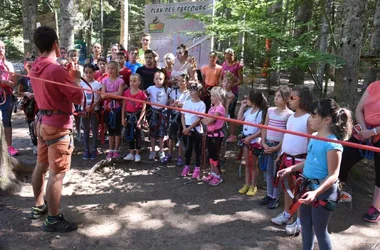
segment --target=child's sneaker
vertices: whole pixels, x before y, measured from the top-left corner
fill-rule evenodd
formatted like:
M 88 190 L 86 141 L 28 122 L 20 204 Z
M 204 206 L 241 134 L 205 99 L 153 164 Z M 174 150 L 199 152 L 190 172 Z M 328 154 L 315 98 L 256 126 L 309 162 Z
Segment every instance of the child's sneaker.
M 284 212 L 281 212 L 279 215 L 274 218 L 271 219 L 272 223 L 276 224 L 277 225 L 290 224 L 292 221 L 291 217 L 289 218 L 286 217 Z
M 109 151 L 107 155 L 106 159 L 112 159 L 113 157 L 113 151 Z
M 166 154 L 162 151 L 159 151 L 158 155 L 161 162 L 162 162 L 163 158 L 164 160 L 165 155 Z
M 189 166 L 186 165 L 183 169 L 181 173 L 181 176 L 184 177 L 188 175 L 190 171 Z
M 19 154 L 19 151 L 15 148 L 12 146 L 8 146 L 8 152 L 11 156 L 15 156 Z
M 130 153 L 125 157 L 123 158 L 124 160 L 129 161 L 134 161 L 135 160 L 135 156 L 131 153 Z
M 279 200 L 275 198 L 273 198 L 269 203 L 267 206 L 268 209 L 276 209 L 279 205 Z
M 92 149 L 91 156 L 91 160 L 96 160 L 98 157 L 98 152 L 95 148 L 93 151 Z
M 149 155 L 149 160 L 155 160 L 156 154 L 154 151 L 151 151 Z
M 172 156 L 173 155 L 169 154 L 167 155 L 161 159 L 161 163 L 165 164 L 169 162 L 170 160 L 171 162 Z
M 260 205 L 268 205 L 271 201 L 272 199 L 273 198 L 267 195 L 261 200 Z
M 257 187 L 255 186 L 256 187 L 250 186 L 247 192 L 246 193 L 247 196 L 254 196 L 255 195 L 257 191 Z
M 244 184 L 242 188 L 238 190 L 240 191 L 237 191 L 241 194 L 246 194 L 249 188 L 249 186 L 245 184 Z
M 177 157 L 177 161 L 176 165 L 179 166 L 183 166 L 184 165 L 183 158 L 180 156 Z
M 373 206 L 370 206 L 369 211 L 368 209 L 367 215 L 366 213 L 363 217 L 363 221 L 364 220 L 368 222 L 375 223 L 378 221 L 379 221 L 380 217 L 380 211 Z
M 237 137 L 233 135 L 231 135 L 226 141 L 226 142 L 231 143 L 232 142 L 236 142 L 237 141 Z
M 300 233 L 301 231 L 301 226 L 296 220 L 294 223 L 287 225 L 286 224 L 285 231 L 288 236 L 294 236 Z
M 118 151 L 114 151 L 113 154 L 112 158 L 116 159 L 120 158 L 120 155 Z
M 199 179 L 200 177 L 200 168 L 199 167 L 195 167 L 195 168 L 192 175 L 192 179 Z
M 83 160 L 89 160 L 90 159 L 90 155 L 89 151 L 85 150 L 83 154 Z
M 207 183 L 209 183 L 214 177 L 215 176 L 211 173 L 209 173 L 207 177 L 206 175 L 202 180 Z
M 220 176 L 214 176 L 214 177 L 209 183 L 209 185 L 213 186 L 217 186 L 224 181 L 223 180 Z
M 141 160 L 141 156 L 138 154 L 136 154 L 134 158 L 136 159 L 134 159 L 135 161 L 136 162 L 140 162 Z

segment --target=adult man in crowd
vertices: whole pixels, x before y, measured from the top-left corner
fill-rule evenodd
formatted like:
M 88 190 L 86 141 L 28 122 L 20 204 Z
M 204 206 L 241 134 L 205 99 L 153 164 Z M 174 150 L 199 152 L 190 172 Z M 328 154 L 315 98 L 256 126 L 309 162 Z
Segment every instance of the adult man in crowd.
M 80 89 L 70 87 L 75 86 L 80 87 L 80 72 L 78 68 L 73 69 L 69 72 L 57 63 L 57 59 L 60 55 L 60 49 L 56 32 L 51 27 L 41 26 L 34 33 L 34 42 L 40 53 L 40 57 L 34 62 L 30 75 L 35 98 L 39 108 L 36 129 L 38 140 L 38 146 L 37 163 L 32 176 L 32 183 L 35 200 L 35 206 L 33 206 L 30 216 L 33 220 L 39 218 L 48 211 L 48 215 L 43 224 L 43 230 L 50 232 L 69 232 L 77 229 L 77 225 L 64 219 L 63 215 L 59 213 L 60 204 L 63 180 L 66 172 L 70 169 L 71 158 L 73 150 L 72 123 L 71 115 L 73 111 L 73 104 L 81 104 L 83 100 L 83 95 Z M 49 168 L 49 177 L 46 188 L 46 195 L 47 205 L 44 201 L 45 174 Z M 57 82 L 64 84 L 63 86 L 44 81 L 47 80 Z M 38 80 L 33 77 L 39 78 Z
M 145 51 L 145 64 L 141 67 L 137 69 L 136 73 L 137 73 L 141 76 L 143 80 L 143 84 L 142 89 L 145 90 L 150 86 L 154 85 L 153 80 L 155 72 L 159 70 L 156 66 L 156 53 L 149 49 Z

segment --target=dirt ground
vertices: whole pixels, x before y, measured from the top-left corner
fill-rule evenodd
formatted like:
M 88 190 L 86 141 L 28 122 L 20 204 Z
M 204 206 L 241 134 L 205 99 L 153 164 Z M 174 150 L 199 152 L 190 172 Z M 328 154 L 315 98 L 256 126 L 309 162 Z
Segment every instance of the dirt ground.
M 29 220 L 28 214 L 34 201 L 29 175 L 20 176 L 24 183 L 20 192 L 13 195 L 0 194 L 0 249 L 300 249 L 302 245 L 301 237 L 286 237 L 283 227 L 273 225 L 269 220 L 282 211 L 280 207 L 274 210 L 267 210 L 258 203 L 265 194 L 265 185 L 261 174 L 258 194 L 251 198 L 237 193 L 243 182 L 243 177 L 238 177 L 235 146 L 228 146 L 228 155 L 227 172 L 224 176 L 224 182 L 216 188 L 187 178 L 179 177 L 181 169 L 172 165 L 163 166 L 156 162 L 145 160 L 138 164 L 118 162 L 104 172 L 97 172 L 88 177 L 88 172 L 96 162 L 82 160 L 83 147 L 77 142 L 72 161 L 72 169 L 65 180 L 61 209 L 65 217 L 80 224 L 78 231 L 69 233 L 46 233 L 41 230 L 43 220 Z M 334 249 L 380 249 L 380 224 L 366 224 L 361 218 L 370 204 L 373 186 L 373 165 L 363 164 L 354 170 L 348 187 L 354 198 L 353 204 L 340 204 L 332 217 L 329 228 L 331 235 Z M 15 146 L 20 149 L 19 160 L 33 164 L 36 158 L 32 153 L 32 147 L 22 113 L 18 112 L 14 117 L 14 138 Z M 148 154 L 145 150 L 142 154 L 143 159 L 148 159 Z M 106 155 L 102 153 L 99 159 L 104 159 Z M 101 149 L 106 149 L 106 145 L 101 145 Z

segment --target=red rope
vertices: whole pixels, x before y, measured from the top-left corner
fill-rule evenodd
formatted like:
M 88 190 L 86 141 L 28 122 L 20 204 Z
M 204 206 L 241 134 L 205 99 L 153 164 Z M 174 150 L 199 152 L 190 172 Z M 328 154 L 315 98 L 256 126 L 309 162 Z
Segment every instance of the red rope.
M 158 106 L 163 108 L 170 109 L 193 114 L 197 115 L 201 117 L 207 117 L 241 125 L 247 125 L 260 128 L 294 135 L 329 142 L 338 143 L 346 146 L 375 152 L 380 154 L 380 148 L 375 147 L 361 144 L 354 143 L 346 141 L 336 140 L 324 137 L 316 136 L 310 134 L 293 131 L 288 130 L 269 126 L 232 119 L 220 116 L 217 116 L 185 109 L 154 103 L 147 101 L 140 100 L 128 97 L 121 96 L 100 92 L 102 91 L 90 90 L 86 89 L 86 91 L 89 91 L 103 95 L 113 99 L 121 99 Z M 32 79 L 39 80 L 58 85 L 77 89 L 84 91 L 84 88 L 72 85 L 57 82 L 36 77 L 30 76 L 26 76 Z M 7 72 L 14 75 L 24 76 L 24 75 L 8 71 L 0 70 L 0 71 Z

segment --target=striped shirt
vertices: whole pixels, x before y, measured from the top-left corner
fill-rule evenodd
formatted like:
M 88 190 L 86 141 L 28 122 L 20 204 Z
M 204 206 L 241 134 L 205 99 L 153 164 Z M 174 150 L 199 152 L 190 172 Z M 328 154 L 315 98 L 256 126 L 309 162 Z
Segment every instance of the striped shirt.
M 279 114 L 278 115 L 275 111 L 276 107 L 272 107 L 268 109 L 268 126 L 273 127 L 284 129 L 286 129 L 286 124 L 289 117 L 294 112 L 289 109 L 284 110 Z M 269 141 L 273 141 L 278 142 L 282 141 L 284 134 L 284 133 L 271 130 L 267 129 L 266 138 Z

